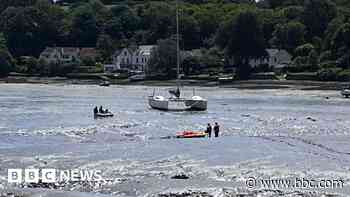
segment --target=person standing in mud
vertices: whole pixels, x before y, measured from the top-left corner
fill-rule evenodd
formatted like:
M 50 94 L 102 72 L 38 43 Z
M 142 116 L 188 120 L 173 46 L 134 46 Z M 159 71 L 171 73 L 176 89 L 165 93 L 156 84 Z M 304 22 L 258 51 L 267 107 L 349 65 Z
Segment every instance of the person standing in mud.
M 212 125 L 211 127 L 210 123 L 208 123 L 206 131 L 206 135 L 207 134 L 210 139 L 211 137 L 212 129 Z
M 95 115 L 98 113 L 98 107 L 96 106 L 93 111 Z
M 219 137 L 220 126 L 219 125 L 216 121 L 215 123 L 214 130 L 215 137 Z

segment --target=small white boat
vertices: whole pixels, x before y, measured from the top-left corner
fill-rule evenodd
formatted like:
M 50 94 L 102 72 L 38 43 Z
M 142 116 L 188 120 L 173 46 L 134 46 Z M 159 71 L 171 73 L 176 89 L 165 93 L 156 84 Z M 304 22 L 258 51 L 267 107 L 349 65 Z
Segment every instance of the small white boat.
M 100 86 L 102 86 L 106 87 L 110 86 L 110 82 L 106 81 L 105 81 L 101 83 L 100 82 Z
M 349 98 L 350 96 L 350 89 L 343 89 L 341 92 L 342 96 L 346 97 L 344 98 Z
M 115 115 L 113 113 L 109 112 L 107 113 L 98 113 L 94 114 L 94 117 L 97 118 L 105 118 L 112 117 Z
M 146 75 L 145 74 L 142 74 L 138 75 L 134 75 L 130 77 L 129 78 L 130 81 L 135 81 L 133 82 L 138 81 L 144 81 L 146 79 Z

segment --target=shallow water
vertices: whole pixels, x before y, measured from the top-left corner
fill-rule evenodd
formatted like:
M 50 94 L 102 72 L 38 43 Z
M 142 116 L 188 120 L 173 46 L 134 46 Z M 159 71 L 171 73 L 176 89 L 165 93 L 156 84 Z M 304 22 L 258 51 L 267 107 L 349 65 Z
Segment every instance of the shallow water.
M 0 89 L 0 173 L 0 190 L 7 191 L 12 190 L 29 192 L 33 196 L 92 196 L 96 195 L 117 196 L 151 196 L 163 193 L 193 190 L 204 191 L 216 196 L 225 196 L 225 191 L 232 194 L 250 193 L 254 196 L 264 195 L 273 196 L 270 191 L 286 196 L 294 196 L 300 189 L 286 189 L 280 188 L 267 191 L 263 188 L 248 189 L 244 181 L 251 176 L 257 179 L 275 178 L 280 179 L 295 178 L 345 180 L 344 188 L 322 190 L 300 191 L 306 195 L 319 196 L 323 193 L 334 193 L 346 196 L 350 195 L 349 184 L 350 178 L 349 168 L 350 154 L 350 100 L 342 99 L 337 91 L 260 90 L 244 90 L 213 88 L 197 88 L 196 93 L 209 99 L 208 112 L 181 112 L 173 113 L 156 111 L 148 108 L 146 100 L 148 95 L 152 93 L 154 87 L 132 86 L 112 86 L 108 88 L 96 86 L 70 85 L 37 85 L 1 84 Z M 42 168 L 75 169 L 101 169 L 105 178 L 114 182 L 96 187 L 88 186 L 78 183 L 54 190 L 35 189 L 34 191 L 21 188 L 26 186 L 7 184 L 7 168 Z M 194 139 L 182 140 L 172 138 L 178 130 L 203 130 L 208 122 L 218 121 L 222 127 L 221 137 L 216 139 Z M 115 117 L 108 119 L 93 119 L 92 108 L 96 105 L 102 105 L 114 112 Z M 190 178 L 185 180 L 170 179 L 176 174 L 185 174 Z M 165 94 L 167 88 L 155 88 Z M 193 91 L 189 88 L 186 94 L 191 95 Z

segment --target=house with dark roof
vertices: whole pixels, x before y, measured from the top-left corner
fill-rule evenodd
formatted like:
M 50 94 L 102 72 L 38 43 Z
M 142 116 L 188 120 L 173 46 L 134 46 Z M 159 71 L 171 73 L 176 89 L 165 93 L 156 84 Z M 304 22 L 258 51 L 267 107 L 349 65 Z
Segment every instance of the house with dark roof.
M 94 61 L 98 55 L 96 49 L 92 48 L 84 48 L 64 47 L 47 47 L 40 55 L 39 60 L 42 60 L 47 62 L 48 63 L 72 63 L 77 62 L 75 63 L 80 63 L 82 59 L 87 58 L 92 58 Z
M 79 50 L 78 48 L 66 47 L 47 47 L 40 55 L 39 60 L 43 60 L 47 62 L 48 63 L 67 63 L 78 62 L 79 60 Z

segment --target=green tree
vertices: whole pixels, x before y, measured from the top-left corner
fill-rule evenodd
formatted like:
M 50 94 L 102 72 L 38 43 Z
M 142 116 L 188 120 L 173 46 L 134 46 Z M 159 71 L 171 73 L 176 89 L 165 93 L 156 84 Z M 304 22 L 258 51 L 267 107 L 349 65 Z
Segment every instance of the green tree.
M 65 26 L 64 22 L 66 15 L 65 11 L 60 7 L 51 3 L 46 0 L 37 0 L 36 5 L 35 3 L 34 8 L 39 16 L 36 18 L 36 22 L 38 25 L 37 30 L 41 41 L 37 43 L 41 52 L 44 48 L 48 46 L 59 45 L 63 43 L 63 38 L 65 34 Z
M 23 7 L 33 5 L 35 4 L 37 0 L 0 0 L 0 13 L 5 10 L 9 7 Z
M 90 6 L 86 5 L 84 5 L 75 9 L 74 12 L 72 22 L 71 33 L 72 41 L 74 41 L 75 45 L 81 47 L 93 47 L 96 45 L 98 32 L 97 21 L 96 16 L 93 10 Z
M 193 13 L 193 17 L 197 20 L 199 28 L 199 33 L 197 36 L 204 46 L 207 47 L 212 45 L 211 40 L 211 39 L 215 34 L 220 22 L 221 17 L 220 12 L 221 14 L 221 9 L 217 6 L 213 4 L 209 4 L 209 5 L 202 6 L 197 10 Z
M 200 45 L 201 43 L 199 39 L 200 37 L 198 36 L 200 32 L 199 28 L 198 23 L 194 17 L 185 15 L 181 17 L 180 21 L 179 21 L 181 25 L 180 28 L 180 33 L 182 38 L 184 49 L 187 49 L 185 50 L 200 48 Z
M 350 23 L 346 23 L 342 25 L 341 25 L 334 34 L 331 41 L 331 46 L 333 50 L 333 51 L 338 57 L 344 55 L 347 51 L 347 49 L 350 49 Z
M 220 69 L 224 66 L 223 64 L 224 54 L 218 48 L 214 47 L 207 50 L 205 49 L 202 50 L 202 57 L 200 58 L 201 64 L 205 66 L 206 67 L 213 67 L 219 70 Z
M 309 1 L 305 1 L 305 5 L 304 6 L 305 8 L 303 16 L 303 22 L 306 26 L 307 28 L 308 36 L 309 40 L 313 38 L 314 36 L 323 37 L 325 31 L 330 21 L 337 16 L 337 9 L 335 4 L 329 0 L 307 0 Z
M 235 17 L 231 20 L 222 25 L 218 32 L 216 41 L 219 46 L 224 49 L 227 56 L 233 59 L 237 67 L 237 76 L 242 79 L 248 78 L 250 73 L 250 69 L 249 62 L 252 59 L 257 59 L 263 57 L 267 55 L 265 50 L 264 37 L 262 31 L 262 27 L 260 22 L 255 11 L 251 10 L 247 10 L 240 13 Z
M 23 8 L 16 8 L 10 7 L 3 12 L 1 18 L 1 29 L 2 29 L 7 41 L 7 45 L 11 53 L 16 57 L 27 55 L 37 55 L 41 52 L 41 48 L 37 46 L 41 44 L 40 37 L 37 20 L 39 16 L 37 12 L 34 8 L 29 7 Z
M 200 63 L 200 61 L 198 57 L 191 56 L 187 56 L 189 57 L 184 58 L 182 62 L 183 71 L 185 75 L 189 75 L 194 74 L 199 71 Z
M 155 48 L 152 52 L 151 57 L 148 63 L 148 67 L 147 74 L 156 74 L 163 73 L 167 74 L 168 77 L 175 77 L 176 75 L 176 64 L 177 60 L 176 41 L 175 41 L 171 39 L 165 39 L 163 40 L 159 40 L 157 43 L 157 48 Z
M 148 30 L 148 35 L 147 42 L 151 43 L 155 43 L 159 39 L 164 39 L 168 38 L 175 33 L 176 26 L 175 23 L 176 19 L 175 18 L 175 9 L 169 3 L 163 2 L 150 2 L 143 7 L 140 12 L 141 23 L 141 27 Z
M 43 49 L 47 46 L 59 43 L 63 35 L 63 20 L 65 16 L 64 11 L 59 7 L 51 4 L 44 0 L 38 0 L 35 5 L 27 7 L 17 7 L 19 8 L 10 7 L 3 12 L 0 19 L 0 26 L 6 38 L 8 47 L 10 51 L 15 57 L 24 56 L 38 56 Z
M 113 41 L 109 35 L 105 34 L 101 34 L 98 39 L 97 42 L 96 46 L 98 50 L 101 55 L 103 60 L 108 62 L 110 59 L 114 51 Z
M 3 33 L 0 33 L 0 49 L 7 49 L 7 45 L 6 40 Z
M 1 48 L 0 51 L 0 76 L 5 76 L 10 72 L 12 71 L 13 67 L 13 63 L 11 54 L 5 49 Z
M 280 49 L 285 49 L 291 53 L 293 53 L 293 52 L 297 46 L 299 46 L 304 43 L 305 30 L 305 26 L 302 24 L 298 22 L 290 22 L 286 24 L 281 24 L 277 25 L 275 30 L 273 33 L 273 37 L 270 42 L 274 46 Z
M 313 51 L 315 48 L 312 44 L 308 43 L 297 47 L 295 51 L 295 55 L 298 56 L 300 56 L 305 57 L 309 55 L 311 51 Z

